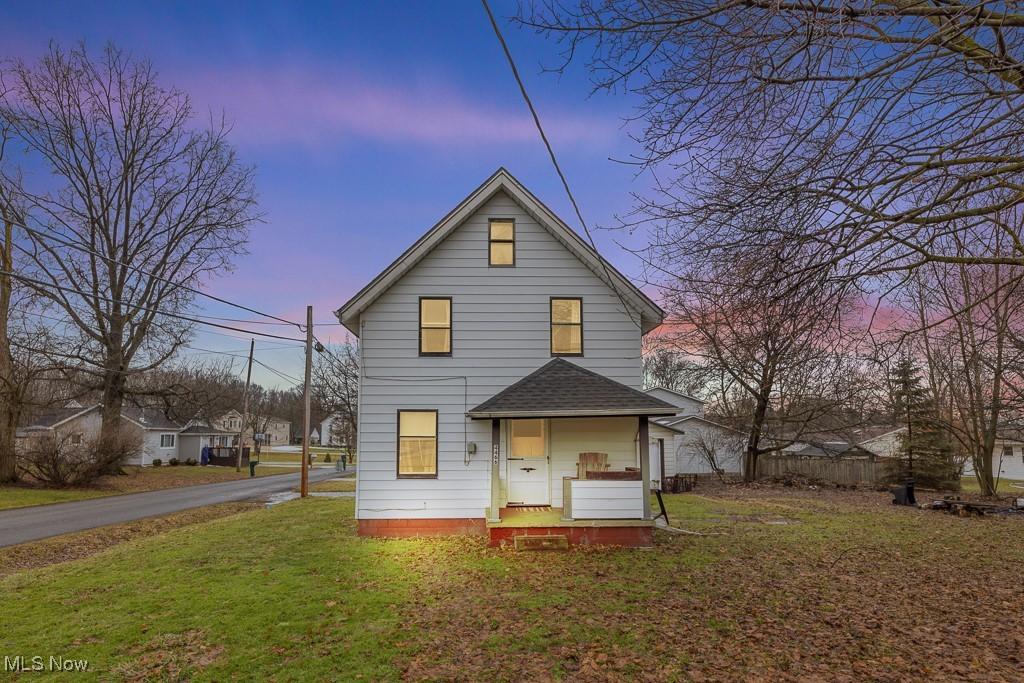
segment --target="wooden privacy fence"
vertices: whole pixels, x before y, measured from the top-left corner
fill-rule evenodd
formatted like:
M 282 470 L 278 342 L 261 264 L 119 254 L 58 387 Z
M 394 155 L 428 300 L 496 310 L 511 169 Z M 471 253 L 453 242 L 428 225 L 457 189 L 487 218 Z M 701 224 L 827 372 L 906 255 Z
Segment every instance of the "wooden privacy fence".
M 845 485 L 880 485 L 886 482 L 890 466 L 887 460 L 812 458 L 803 458 L 795 456 L 770 456 L 758 458 L 758 478 L 794 476 L 800 476 Z

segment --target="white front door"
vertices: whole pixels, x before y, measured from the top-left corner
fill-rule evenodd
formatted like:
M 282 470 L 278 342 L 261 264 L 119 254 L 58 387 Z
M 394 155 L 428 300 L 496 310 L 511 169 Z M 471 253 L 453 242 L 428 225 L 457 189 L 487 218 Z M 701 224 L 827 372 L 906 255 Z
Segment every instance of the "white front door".
M 508 488 L 507 500 L 509 505 L 548 505 L 550 501 L 549 470 L 546 421 L 539 419 L 515 420 L 510 421 L 508 468 L 507 476 Z
M 516 458 L 509 457 L 508 462 L 508 505 L 549 505 L 549 485 L 547 456 L 542 457 Z

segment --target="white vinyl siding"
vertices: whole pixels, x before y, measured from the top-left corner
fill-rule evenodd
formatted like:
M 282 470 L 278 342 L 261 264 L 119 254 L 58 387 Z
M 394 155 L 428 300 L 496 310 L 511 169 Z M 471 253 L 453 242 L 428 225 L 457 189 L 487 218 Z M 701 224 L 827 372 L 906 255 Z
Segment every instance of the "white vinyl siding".
M 357 515 L 361 519 L 416 517 L 450 518 L 483 517 L 489 501 L 491 421 L 465 419 L 465 411 L 550 361 L 550 297 L 581 297 L 584 301 L 584 355 L 568 360 L 639 390 L 641 382 L 639 314 L 627 314 L 615 292 L 505 193 L 498 192 L 361 314 L 361 354 L 363 374 L 360 397 L 359 464 Z M 438 478 L 431 480 L 398 480 L 395 471 L 397 409 L 424 406 L 438 409 Z M 419 355 L 419 297 L 452 297 L 452 357 L 423 357 Z M 494 268 L 488 265 L 489 234 L 488 219 L 495 216 L 515 218 L 516 267 Z M 466 465 L 467 442 L 478 446 Z M 561 496 L 560 485 L 552 490 Z

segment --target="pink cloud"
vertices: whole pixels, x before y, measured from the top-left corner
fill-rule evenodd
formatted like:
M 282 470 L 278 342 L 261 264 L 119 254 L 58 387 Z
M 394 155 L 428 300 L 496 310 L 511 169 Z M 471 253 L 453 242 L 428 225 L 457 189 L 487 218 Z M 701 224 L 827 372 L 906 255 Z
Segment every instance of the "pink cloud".
M 518 99 L 506 98 L 514 106 L 500 106 L 486 95 L 461 92 L 447 84 L 418 80 L 402 83 L 333 72 L 319 68 L 300 69 L 292 67 L 259 71 L 245 70 L 182 74 L 171 79 L 191 94 L 198 110 L 225 111 L 234 125 L 233 139 L 244 144 L 299 144 L 317 146 L 343 141 L 349 137 L 439 145 L 470 145 L 488 142 L 511 143 L 537 141 L 537 133 L 525 106 Z M 556 142 L 565 144 L 590 143 L 612 139 L 617 134 L 616 123 L 557 111 L 543 111 L 547 131 Z

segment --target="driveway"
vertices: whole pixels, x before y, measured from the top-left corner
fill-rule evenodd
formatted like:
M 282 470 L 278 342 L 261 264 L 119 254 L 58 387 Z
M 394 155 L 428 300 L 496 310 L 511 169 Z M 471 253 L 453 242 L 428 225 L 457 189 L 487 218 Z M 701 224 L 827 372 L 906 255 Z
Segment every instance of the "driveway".
M 292 473 L 123 495 L 0 511 L 0 547 L 7 546 L 78 531 L 220 503 L 267 498 L 272 494 L 297 488 L 300 474 Z M 335 478 L 342 474 L 333 469 L 329 471 L 312 470 L 308 476 L 311 483 Z M 344 473 L 353 473 L 353 468 Z

